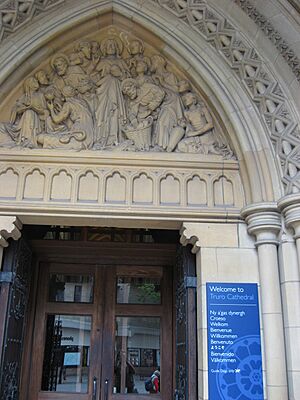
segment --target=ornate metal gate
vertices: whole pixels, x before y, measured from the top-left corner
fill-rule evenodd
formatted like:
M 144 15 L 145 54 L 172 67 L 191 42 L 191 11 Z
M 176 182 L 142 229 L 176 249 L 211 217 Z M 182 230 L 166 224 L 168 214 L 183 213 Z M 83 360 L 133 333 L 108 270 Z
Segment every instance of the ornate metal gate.
M 5 252 L 3 268 L 0 274 L 0 283 L 1 287 L 0 296 L 0 337 L 1 341 L 0 358 L 1 362 L 0 367 L 0 400 L 17 400 L 19 397 L 19 386 L 25 324 L 25 317 L 27 308 L 31 275 L 31 251 L 28 245 L 24 239 L 20 239 L 18 242 L 12 241 L 10 245 Z
M 191 246 L 183 247 L 182 245 L 177 251 L 175 279 L 176 283 L 176 374 L 176 379 L 175 400 L 197 400 L 197 337 L 196 314 L 196 272 L 195 257 L 191 252 Z

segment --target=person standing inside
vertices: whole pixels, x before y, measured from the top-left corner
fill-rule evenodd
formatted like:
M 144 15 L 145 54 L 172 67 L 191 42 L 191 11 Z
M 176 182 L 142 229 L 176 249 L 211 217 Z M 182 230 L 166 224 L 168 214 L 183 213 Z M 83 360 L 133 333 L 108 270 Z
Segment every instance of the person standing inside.
M 153 392 L 151 393 L 159 393 L 160 391 L 160 372 L 157 368 L 157 370 L 155 370 L 151 377 L 152 384 L 153 386 Z

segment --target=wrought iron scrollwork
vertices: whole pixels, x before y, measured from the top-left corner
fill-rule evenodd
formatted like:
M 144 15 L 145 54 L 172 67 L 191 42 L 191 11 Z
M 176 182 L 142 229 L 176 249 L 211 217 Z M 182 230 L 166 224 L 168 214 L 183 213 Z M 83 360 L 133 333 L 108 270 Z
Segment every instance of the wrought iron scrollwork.
M 12 242 L 5 252 L 3 270 L 11 275 L 12 279 L 8 282 L 1 282 L 8 289 L 7 300 L 6 318 L 2 356 L 1 360 L 0 377 L 0 400 L 18 400 L 18 392 L 21 364 L 25 326 L 25 317 L 27 308 L 29 293 L 31 274 L 31 250 L 23 238 L 16 242 Z
M 180 400 L 185 400 L 187 399 L 186 394 L 186 369 L 184 365 L 178 364 L 176 367 L 177 387 L 177 394 L 178 392 L 177 399 Z
M 10 362 L 5 365 L 3 372 L 5 379 L 3 382 L 3 386 L 1 388 L 1 400 L 17 400 L 18 396 L 18 388 L 19 366 L 17 362 Z
M 196 348 L 196 314 L 195 310 L 196 308 L 195 295 L 196 291 L 195 278 L 196 273 L 195 268 L 195 259 L 191 252 L 189 247 L 182 247 L 178 249 L 176 259 L 176 347 L 176 389 L 174 395 L 174 400 L 196 400 L 197 394 L 196 383 L 194 383 L 196 372 L 196 362 L 192 355 L 193 353 L 196 358 L 195 346 Z M 194 319 L 194 325 L 190 323 Z M 190 328 L 194 326 L 194 331 Z
M 176 323 L 181 324 L 185 322 L 186 316 L 186 309 L 185 292 L 185 288 L 183 284 L 182 283 L 178 289 L 177 287 L 176 298 Z

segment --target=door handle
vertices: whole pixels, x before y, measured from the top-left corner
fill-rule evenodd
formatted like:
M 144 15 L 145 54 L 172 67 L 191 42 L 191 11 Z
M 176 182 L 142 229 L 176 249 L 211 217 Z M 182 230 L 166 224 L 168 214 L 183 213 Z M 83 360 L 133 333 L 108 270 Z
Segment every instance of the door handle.
M 92 396 L 92 400 L 97 400 L 97 378 L 95 377 L 93 377 L 93 387 Z
M 106 378 L 104 384 L 105 382 L 104 393 L 104 399 L 107 400 L 108 400 L 108 389 L 109 379 Z

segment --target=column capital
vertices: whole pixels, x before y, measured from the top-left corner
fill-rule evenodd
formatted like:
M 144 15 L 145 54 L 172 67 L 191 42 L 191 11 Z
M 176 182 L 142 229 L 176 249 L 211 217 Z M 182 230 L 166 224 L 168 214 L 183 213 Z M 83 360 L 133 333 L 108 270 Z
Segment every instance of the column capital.
M 249 234 L 254 235 L 257 240 L 256 245 L 265 244 L 278 244 L 277 236 L 281 229 L 282 225 L 281 219 L 281 215 L 275 202 L 267 202 L 263 203 L 257 203 L 244 207 L 241 212 L 241 215 L 245 220 L 248 225 L 248 230 Z
M 282 212 L 283 215 L 285 219 L 286 226 L 289 227 L 293 228 L 295 233 L 295 239 L 300 238 L 300 194 L 295 194 L 293 195 L 289 195 L 282 198 L 278 201 L 278 207 Z
M 9 246 L 7 240 L 10 238 L 14 238 L 12 239 L 17 240 L 20 238 L 21 234 L 20 230 L 22 229 L 22 224 L 19 219 L 15 216 L 0 216 L 0 246 L 5 247 Z

